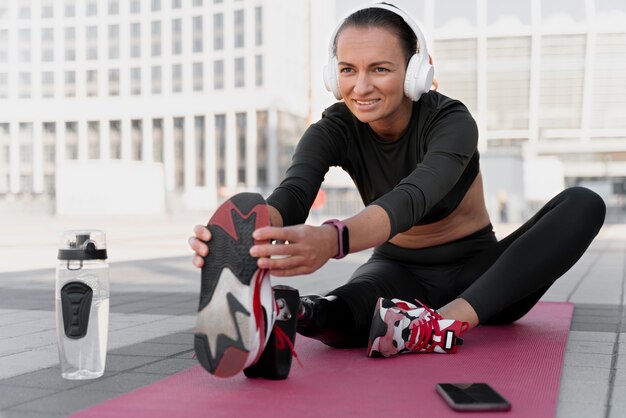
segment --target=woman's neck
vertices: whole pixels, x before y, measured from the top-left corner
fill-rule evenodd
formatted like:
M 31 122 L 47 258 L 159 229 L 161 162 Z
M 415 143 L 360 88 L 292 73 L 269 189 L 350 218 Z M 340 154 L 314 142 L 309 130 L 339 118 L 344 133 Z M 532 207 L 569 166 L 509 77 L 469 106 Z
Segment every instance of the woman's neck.
M 413 103 L 409 98 L 405 97 L 402 103 L 394 113 L 383 120 L 376 121 L 369 123 L 370 127 L 381 140 L 390 142 L 395 141 L 401 138 L 407 130 L 410 124 L 413 108 Z

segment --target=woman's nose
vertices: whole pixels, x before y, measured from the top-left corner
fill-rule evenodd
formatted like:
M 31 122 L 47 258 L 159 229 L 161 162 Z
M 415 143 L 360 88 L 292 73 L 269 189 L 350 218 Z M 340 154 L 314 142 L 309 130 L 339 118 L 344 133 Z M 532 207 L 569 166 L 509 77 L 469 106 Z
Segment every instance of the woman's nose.
M 371 81 L 368 74 L 365 72 L 360 72 L 362 73 L 358 74 L 354 88 L 355 93 L 361 94 L 366 93 L 370 90 L 372 86 Z

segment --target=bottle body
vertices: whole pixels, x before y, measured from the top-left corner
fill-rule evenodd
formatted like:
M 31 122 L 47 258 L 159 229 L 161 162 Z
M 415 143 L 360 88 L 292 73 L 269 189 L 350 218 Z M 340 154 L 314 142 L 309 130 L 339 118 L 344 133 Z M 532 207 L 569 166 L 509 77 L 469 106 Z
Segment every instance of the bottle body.
M 105 368 L 108 337 L 109 299 L 109 275 L 108 264 L 103 260 L 59 260 L 56 272 L 56 280 L 55 299 L 57 334 L 60 361 L 63 378 L 75 380 L 96 378 L 102 376 Z

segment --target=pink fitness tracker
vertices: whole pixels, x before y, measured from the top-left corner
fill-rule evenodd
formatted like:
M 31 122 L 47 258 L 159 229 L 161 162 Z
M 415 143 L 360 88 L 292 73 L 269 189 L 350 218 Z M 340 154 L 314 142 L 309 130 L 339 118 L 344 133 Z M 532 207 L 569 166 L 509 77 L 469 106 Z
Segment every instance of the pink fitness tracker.
M 348 254 L 350 250 L 349 239 L 349 232 L 347 226 L 341 221 L 337 219 L 331 219 L 331 220 L 324 221 L 322 225 L 330 225 L 334 226 L 337 230 L 338 234 L 338 254 L 332 258 L 339 259 L 344 258 Z

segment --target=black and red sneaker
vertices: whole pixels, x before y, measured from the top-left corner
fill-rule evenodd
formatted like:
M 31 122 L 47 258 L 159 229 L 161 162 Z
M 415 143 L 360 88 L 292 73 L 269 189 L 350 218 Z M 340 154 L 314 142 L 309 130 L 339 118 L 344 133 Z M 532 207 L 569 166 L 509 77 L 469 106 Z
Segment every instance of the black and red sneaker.
M 268 340 L 275 321 L 276 308 L 268 270 L 257 268 L 257 258 L 250 256 L 249 249 L 256 243 L 252 236 L 253 230 L 270 225 L 269 209 L 261 195 L 254 193 L 242 193 L 234 196 L 220 206 L 211 218 L 207 226 L 212 235 L 209 254 L 205 257 L 201 275 L 201 289 L 194 345 L 197 358 L 200 364 L 210 373 L 220 377 L 233 376 L 258 361 Z
M 244 374 L 250 378 L 262 378 L 276 380 L 286 379 L 290 371 L 293 357 L 297 357 L 294 348 L 296 333 L 297 315 L 300 303 L 299 293 L 297 289 L 283 285 L 278 285 L 273 287 L 277 310 L 275 323 L 269 340 L 258 362 L 245 369 Z

